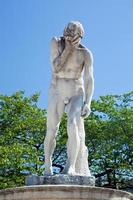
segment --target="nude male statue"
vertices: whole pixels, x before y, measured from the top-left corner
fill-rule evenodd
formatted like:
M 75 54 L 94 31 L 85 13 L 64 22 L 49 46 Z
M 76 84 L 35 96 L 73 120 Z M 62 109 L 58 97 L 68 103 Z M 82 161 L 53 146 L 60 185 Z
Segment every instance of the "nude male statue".
M 68 158 L 63 172 L 64 174 L 90 176 L 90 173 L 88 165 L 88 152 L 85 143 L 84 118 L 88 116 L 91 111 L 90 106 L 94 88 L 93 69 L 93 60 L 91 52 L 85 47 L 80 43 L 82 36 L 83 38 L 84 31 L 83 27 L 81 23 L 76 21 L 72 21 L 66 26 L 64 30 L 63 37 L 58 38 L 54 37 L 51 42 L 51 50 L 52 72 L 52 80 L 49 93 L 49 101 L 47 119 L 47 133 L 45 139 L 44 145 L 45 157 L 45 175 L 53 175 L 52 166 L 52 156 L 56 143 L 56 137 L 61 119 L 64 109 L 67 113 L 68 118 L 67 127 L 68 136 L 67 149 L 67 156 Z

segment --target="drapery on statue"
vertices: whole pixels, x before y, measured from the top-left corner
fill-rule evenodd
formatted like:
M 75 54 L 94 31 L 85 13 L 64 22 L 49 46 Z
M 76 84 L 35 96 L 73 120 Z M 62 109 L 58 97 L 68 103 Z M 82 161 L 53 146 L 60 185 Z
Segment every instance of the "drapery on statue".
M 91 111 L 90 106 L 94 88 L 93 69 L 93 62 L 92 53 L 85 47 L 80 43 L 82 36 L 83 38 L 84 31 L 83 27 L 81 23 L 76 21 L 72 21 L 65 27 L 64 32 L 62 37 L 58 38 L 54 37 L 51 41 L 51 50 L 52 72 L 52 80 L 49 92 L 48 110 L 47 117 L 47 131 L 44 144 L 45 158 L 45 175 L 53 175 L 52 166 L 52 156 L 56 143 L 56 137 L 62 115 L 65 109 L 68 116 L 67 129 L 68 134 L 67 151 L 67 161 L 63 173 L 66 174 L 73 175 L 90 176 L 90 173 L 88 165 L 88 151 L 85 143 L 84 118 L 88 116 Z

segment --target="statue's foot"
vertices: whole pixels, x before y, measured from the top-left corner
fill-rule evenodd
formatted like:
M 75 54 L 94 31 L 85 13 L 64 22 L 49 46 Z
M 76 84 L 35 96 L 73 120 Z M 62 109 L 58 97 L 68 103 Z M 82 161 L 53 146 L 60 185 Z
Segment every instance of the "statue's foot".
M 53 172 L 52 167 L 46 167 L 44 172 L 44 176 L 52 176 L 53 174 Z
M 62 171 L 61 174 L 67 174 L 68 172 L 68 168 L 70 168 L 66 165 Z
M 72 176 L 76 175 L 75 169 L 74 168 L 70 166 L 67 173 L 68 175 L 72 175 Z

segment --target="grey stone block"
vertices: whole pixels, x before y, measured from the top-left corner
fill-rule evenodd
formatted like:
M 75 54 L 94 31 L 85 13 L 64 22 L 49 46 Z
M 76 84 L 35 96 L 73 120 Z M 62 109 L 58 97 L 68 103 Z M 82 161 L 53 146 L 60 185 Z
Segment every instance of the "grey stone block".
M 25 183 L 27 186 L 32 185 L 82 185 L 95 186 L 95 177 L 93 176 L 76 176 L 78 175 L 74 176 L 67 175 L 59 174 L 61 175 L 45 176 L 39 176 L 35 175 L 27 176 L 26 178 Z

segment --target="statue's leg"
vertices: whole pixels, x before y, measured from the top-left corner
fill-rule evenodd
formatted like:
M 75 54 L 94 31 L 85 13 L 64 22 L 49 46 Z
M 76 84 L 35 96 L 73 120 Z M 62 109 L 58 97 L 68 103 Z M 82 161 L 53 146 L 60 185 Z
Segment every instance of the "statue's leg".
M 52 167 L 52 155 L 54 151 L 56 144 L 56 137 L 58 130 L 61 117 L 64 111 L 64 103 L 60 98 L 55 95 L 51 95 L 50 99 L 49 100 L 48 110 L 47 117 L 47 131 L 44 143 L 45 161 L 45 170 L 44 174 L 47 175 L 51 175 L 53 174 Z
M 80 138 L 78 132 L 78 127 L 77 123 L 79 120 L 81 116 L 82 101 L 82 97 L 80 96 L 73 96 L 70 100 L 70 101 L 67 108 L 68 120 L 67 128 L 68 134 L 67 152 L 68 159 L 64 170 L 64 173 L 66 173 L 70 175 L 75 175 L 75 167 L 76 161 L 78 154 L 80 146 Z
M 80 139 L 80 147 L 76 162 L 75 166 L 75 170 L 78 175 L 85 176 L 91 176 L 88 164 L 88 150 L 85 144 L 85 135 L 84 124 L 84 120 L 81 116 L 79 119 L 79 121 L 77 121 L 78 127 L 78 131 Z

